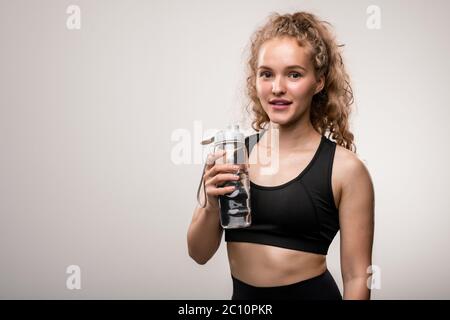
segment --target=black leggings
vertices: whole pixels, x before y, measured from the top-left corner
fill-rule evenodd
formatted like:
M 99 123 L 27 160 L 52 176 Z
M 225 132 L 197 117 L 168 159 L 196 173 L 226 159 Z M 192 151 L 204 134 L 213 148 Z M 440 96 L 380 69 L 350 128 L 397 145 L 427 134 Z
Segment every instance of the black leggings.
M 327 269 L 323 274 L 303 281 L 287 285 L 271 287 L 258 287 L 242 282 L 231 275 L 233 282 L 233 293 L 231 300 L 263 299 L 284 300 L 342 300 L 342 297 L 335 281 L 330 273 Z

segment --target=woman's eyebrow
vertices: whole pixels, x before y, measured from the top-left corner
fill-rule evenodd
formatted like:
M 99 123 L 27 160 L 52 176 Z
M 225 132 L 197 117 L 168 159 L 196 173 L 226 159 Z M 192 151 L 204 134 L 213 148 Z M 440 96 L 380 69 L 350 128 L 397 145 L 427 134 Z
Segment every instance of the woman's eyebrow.
M 292 69 L 299 68 L 304 70 L 305 72 L 306 70 L 307 69 L 299 65 L 292 65 L 285 68 L 286 69 Z M 262 65 L 263 66 L 258 67 L 258 69 L 263 69 L 261 68 L 267 69 L 271 69 L 270 67 Z

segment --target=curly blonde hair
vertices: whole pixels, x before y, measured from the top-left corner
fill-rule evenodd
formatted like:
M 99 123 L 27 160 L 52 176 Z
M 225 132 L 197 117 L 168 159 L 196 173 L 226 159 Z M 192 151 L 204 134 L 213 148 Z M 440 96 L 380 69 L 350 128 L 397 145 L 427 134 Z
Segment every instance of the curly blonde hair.
M 328 22 L 319 20 L 315 15 L 305 12 L 297 12 L 292 14 L 285 14 L 271 13 L 266 24 L 259 28 L 251 37 L 249 57 L 247 63 L 247 73 L 246 86 L 247 96 L 250 100 L 246 107 L 247 113 L 251 107 L 253 113 L 252 128 L 258 132 L 270 121 L 257 96 L 256 81 L 258 53 L 264 42 L 274 38 L 288 36 L 296 38 L 299 45 L 310 49 L 311 57 L 317 79 L 324 74 L 325 80 L 325 85 L 322 91 L 313 96 L 311 104 L 310 119 L 313 126 L 320 134 L 324 135 L 329 132 L 328 137 L 334 139 L 336 143 L 356 153 L 356 146 L 353 141 L 355 136 L 349 131 L 349 118 L 353 101 L 353 94 L 349 77 L 345 69 L 340 51 L 341 45 L 338 45 L 328 26 L 332 26 Z

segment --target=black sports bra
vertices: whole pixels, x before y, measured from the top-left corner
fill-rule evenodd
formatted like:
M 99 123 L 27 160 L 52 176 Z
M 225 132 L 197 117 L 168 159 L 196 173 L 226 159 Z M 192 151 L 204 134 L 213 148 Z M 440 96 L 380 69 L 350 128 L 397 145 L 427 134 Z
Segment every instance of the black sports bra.
M 250 181 L 250 200 L 252 213 L 252 225 L 246 228 L 234 229 L 225 229 L 225 242 L 247 242 L 263 244 L 326 255 L 329 247 L 339 229 L 339 215 L 334 200 L 331 183 L 331 176 L 336 144 L 322 135 L 320 144 L 311 161 L 303 171 L 295 178 L 290 181 L 278 186 L 260 186 Z M 260 134 L 256 134 L 246 137 L 246 146 L 249 154 L 264 132 Z

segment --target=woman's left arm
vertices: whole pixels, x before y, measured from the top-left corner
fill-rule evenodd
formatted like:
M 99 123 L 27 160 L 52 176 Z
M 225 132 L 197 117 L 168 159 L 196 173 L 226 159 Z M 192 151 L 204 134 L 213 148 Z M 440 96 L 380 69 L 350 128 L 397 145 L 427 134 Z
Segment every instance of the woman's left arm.
M 367 269 L 372 263 L 372 251 L 374 228 L 374 190 L 372 181 L 369 173 L 365 165 L 357 156 L 352 156 L 345 164 L 345 179 L 343 177 L 341 199 L 339 204 L 341 267 L 344 289 L 343 299 L 370 299 L 370 290 L 367 283 L 368 279 Z

